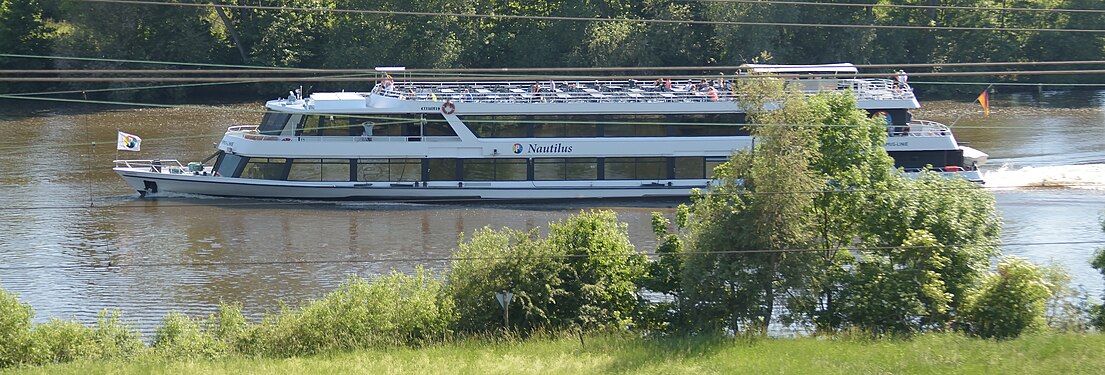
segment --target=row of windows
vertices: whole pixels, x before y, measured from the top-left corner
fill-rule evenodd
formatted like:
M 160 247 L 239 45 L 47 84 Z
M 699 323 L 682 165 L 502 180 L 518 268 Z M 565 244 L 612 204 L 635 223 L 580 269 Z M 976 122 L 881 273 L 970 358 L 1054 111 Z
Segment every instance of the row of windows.
M 743 113 L 723 113 L 721 114 L 647 114 L 635 115 L 623 114 L 601 115 L 565 115 L 485 116 L 460 116 L 467 126 L 480 138 L 534 138 L 557 137 L 649 137 L 672 136 L 680 137 L 699 136 L 719 136 L 748 135 L 747 131 L 739 125 L 746 119 Z
M 271 158 L 244 158 L 234 155 L 223 155 L 215 167 L 224 175 L 236 175 L 244 178 L 299 181 L 381 181 L 402 182 L 425 181 L 522 181 L 591 180 L 652 180 L 708 178 L 716 166 L 724 162 L 725 158 L 683 157 L 601 158 L 544 158 L 536 159 L 514 158 L 476 159 L 297 159 Z
M 574 115 L 460 116 L 467 126 L 480 138 L 541 138 L 584 137 L 649 137 L 672 136 L 678 137 L 747 135 L 747 131 L 738 124 L 744 123 L 745 115 L 738 113 L 718 114 Z M 295 136 L 457 136 L 441 114 L 400 114 L 398 115 L 355 116 L 321 115 L 302 116 L 295 128 Z M 269 112 L 263 117 L 260 131 L 264 134 L 280 134 L 286 123 L 292 119 L 291 114 Z
M 337 116 L 305 116 L 297 126 L 296 131 L 296 136 L 442 136 L 456 136 L 456 134 L 441 115 L 406 114 L 408 115 L 382 115 L 367 117 Z
M 296 136 L 451 136 L 457 136 L 441 114 L 404 114 L 400 115 L 351 116 L 339 115 L 315 115 L 299 117 L 294 129 Z M 293 120 L 291 113 L 268 112 L 264 116 L 259 127 L 259 133 L 273 135 L 281 134 L 288 122 Z

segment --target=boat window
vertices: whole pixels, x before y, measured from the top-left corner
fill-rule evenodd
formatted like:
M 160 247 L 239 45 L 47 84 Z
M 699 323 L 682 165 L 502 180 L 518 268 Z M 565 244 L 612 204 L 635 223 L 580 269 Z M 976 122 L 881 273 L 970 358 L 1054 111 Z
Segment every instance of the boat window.
M 219 175 L 229 177 L 234 176 L 236 172 L 245 160 L 245 158 L 234 154 L 221 153 L 215 164 L 214 169 Z
M 464 121 L 476 136 L 482 138 L 518 138 L 529 137 L 529 130 L 531 123 L 525 121 L 526 116 L 465 116 Z
M 350 117 L 351 132 L 355 135 L 378 136 L 419 136 L 423 134 L 434 136 L 456 136 L 442 115 L 428 114 L 398 114 L 394 115 L 381 115 Z
M 249 158 L 240 176 L 242 178 L 264 179 L 271 180 L 283 180 L 285 168 L 287 160 L 282 158 Z
M 281 132 L 287 124 L 292 115 L 291 113 L 271 112 L 266 112 L 259 127 L 259 131 L 261 134 L 272 135 L 280 134 Z
M 622 116 L 606 119 L 603 124 L 603 134 L 607 137 L 632 137 L 667 136 L 667 130 L 665 124 L 667 118 L 663 115 L 640 115 L 636 116 Z
M 676 157 L 674 162 L 675 166 L 675 173 L 674 177 L 678 179 L 698 179 L 705 178 L 706 173 L 705 166 L 705 158 L 701 157 Z
M 534 166 L 534 180 L 596 180 L 598 177 L 597 158 L 541 158 L 533 160 Z
M 666 179 L 668 178 L 666 158 L 606 158 L 604 165 L 604 178 L 608 180 L 629 179 L 640 179 L 645 180 Z
M 534 125 L 534 136 L 539 138 L 566 137 L 594 137 L 598 135 L 597 124 L 593 123 L 538 123 Z
M 319 116 L 304 116 L 301 122 L 297 127 L 296 136 L 318 136 L 321 117 Z
M 457 159 L 428 159 L 429 178 L 428 179 L 432 181 L 448 181 L 457 180 Z
M 359 159 L 357 162 L 357 181 L 390 181 L 394 182 L 405 181 L 417 181 L 421 180 L 421 159 Z
M 347 159 L 293 159 L 288 174 L 288 180 L 297 181 L 350 181 L 350 161 Z
M 364 132 L 363 121 L 357 118 L 345 116 L 323 116 L 320 121 L 320 125 L 318 135 L 323 136 L 361 136 Z
M 468 159 L 463 161 L 463 180 L 476 181 L 522 181 L 527 180 L 527 159 Z
M 423 130 L 426 136 L 457 136 L 456 132 L 444 118 L 442 115 L 429 115 L 425 115 L 426 122 Z

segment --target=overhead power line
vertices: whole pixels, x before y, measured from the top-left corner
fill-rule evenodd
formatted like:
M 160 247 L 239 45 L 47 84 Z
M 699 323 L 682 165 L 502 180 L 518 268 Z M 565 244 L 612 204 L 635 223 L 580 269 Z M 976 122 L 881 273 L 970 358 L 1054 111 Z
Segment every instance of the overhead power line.
M 403 263 L 456 262 L 507 259 L 572 259 L 595 258 L 615 258 L 641 256 L 657 257 L 662 256 L 699 255 L 733 255 L 775 253 L 806 253 L 833 252 L 841 250 L 856 251 L 882 251 L 905 250 L 913 251 L 965 247 L 1016 247 L 1103 244 L 1105 241 L 1062 241 L 1054 242 L 991 243 L 926 246 L 878 246 L 841 249 L 810 249 L 806 248 L 760 249 L 720 251 L 685 251 L 677 253 L 643 252 L 635 252 L 623 254 L 577 254 L 537 256 L 531 255 L 463 257 L 424 257 L 361 259 L 333 259 L 311 260 L 216 262 L 173 262 L 118 264 L 111 263 L 99 265 L 61 265 L 15 266 L 0 267 L 0 270 L 79 269 L 89 268 L 96 269 L 133 268 L 246 266 L 269 265 L 315 264 L 385 263 Z
M 372 69 L 281 69 L 260 68 L 256 69 L 70 69 L 0 70 L 0 74 L 15 75 L 37 75 L 48 74 L 71 75 L 97 75 L 101 74 L 120 75 L 171 74 L 187 75 L 202 74 L 221 75 L 225 74 L 254 75 L 270 74 L 275 75 L 302 74 L 359 74 L 366 75 L 383 73 Z M 400 73 L 421 75 L 430 74 L 483 73 L 522 73 L 547 72 L 664 71 L 734 71 L 748 69 L 742 65 L 720 66 L 626 67 L 541 67 L 519 68 L 408 68 Z M 1105 65 L 1105 60 L 1086 60 L 1080 61 L 999 62 L 959 63 L 893 64 L 853 64 L 857 69 L 878 68 L 950 68 L 1012 66 L 1053 66 L 1076 65 Z
M 1105 33 L 1105 29 L 1062 29 L 1040 28 L 982 27 L 932 26 L 896 25 L 821 24 L 799 23 L 692 20 L 607 18 L 594 17 L 546 16 L 439 12 L 427 12 L 380 10 L 340 9 L 336 8 L 267 6 L 257 5 L 241 5 L 219 4 L 220 8 L 289 11 L 327 12 L 334 13 L 365 14 L 388 16 L 415 16 L 493 19 L 510 19 L 593 22 L 620 22 L 662 24 L 693 24 L 743 26 L 821 27 L 828 28 L 902 29 L 961 31 L 1003 31 Z M 73 0 L 80 2 L 195 7 L 213 7 L 211 3 L 172 3 L 142 0 Z
M 993 7 L 980 7 L 937 5 L 881 4 L 842 3 L 833 3 L 802 1 L 749 0 L 685 0 L 683 1 L 696 2 L 739 3 L 762 5 L 794 5 L 820 7 L 845 7 L 878 8 L 921 9 L 944 10 L 983 11 L 1039 12 L 1064 13 L 1105 13 L 1105 10 L 1091 9 L 1042 8 Z
M 607 80 L 627 80 L 631 79 L 650 80 L 665 78 L 680 80 L 695 79 L 739 78 L 798 78 L 809 77 L 809 74 L 751 74 L 722 77 L 711 75 L 652 75 L 495 75 L 473 76 L 423 76 L 403 78 L 399 81 L 420 82 L 490 82 L 513 81 L 540 81 L 554 79 L 572 81 Z M 310 76 L 280 77 L 173 77 L 160 76 L 158 77 L 0 77 L 0 82 L 240 82 L 244 81 L 255 82 L 371 82 L 386 79 L 382 77 L 331 77 Z M 1105 74 L 1105 69 L 1081 69 L 1079 70 L 1039 70 L 952 72 L 920 72 L 908 73 L 912 77 L 953 77 L 1031 75 L 1070 75 Z M 816 74 L 819 78 L 887 78 L 886 73 L 876 73 L 848 74 Z

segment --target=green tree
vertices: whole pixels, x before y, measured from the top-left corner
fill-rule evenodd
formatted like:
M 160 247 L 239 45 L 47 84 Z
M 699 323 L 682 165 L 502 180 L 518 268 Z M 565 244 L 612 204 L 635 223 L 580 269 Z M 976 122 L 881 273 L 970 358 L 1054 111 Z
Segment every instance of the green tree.
M 68 26 L 58 37 L 53 49 L 56 55 L 158 61 L 191 62 L 203 63 L 223 61 L 230 52 L 230 48 L 218 40 L 212 32 L 211 9 L 192 7 L 80 2 L 68 2 L 63 9 Z M 63 69 L 114 69 L 143 67 L 116 62 L 83 62 L 62 60 L 57 63 L 57 67 Z M 128 99 L 136 94 L 132 92 L 114 93 L 118 99 Z M 133 85 L 126 83 L 111 83 L 110 87 L 124 87 Z M 182 96 L 186 92 L 179 90 L 165 95 Z M 73 84 L 78 88 L 92 86 Z
M 319 37 L 320 62 L 324 67 L 347 68 L 368 68 L 374 66 L 409 66 L 421 68 L 443 68 L 457 66 L 463 44 L 463 39 L 470 38 L 472 34 L 458 18 L 450 16 L 407 16 L 336 13 L 325 24 L 319 25 L 325 29 Z M 413 12 L 448 12 L 464 13 L 470 11 L 469 0 L 440 0 L 416 2 L 402 1 L 334 0 L 334 7 L 342 9 L 383 9 Z
M 810 98 L 810 105 L 816 115 L 817 133 L 820 158 L 811 167 L 826 180 L 825 190 L 814 195 L 813 210 L 810 219 L 816 229 L 817 266 L 809 273 L 810 287 L 805 293 L 793 293 L 789 302 L 791 319 L 812 321 L 822 330 L 839 323 L 833 307 L 834 296 L 840 289 L 841 278 L 847 273 L 845 268 L 855 257 L 846 250 L 867 232 L 866 223 L 871 212 L 870 204 L 885 200 L 886 191 L 900 184 L 901 176 L 893 171 L 893 161 L 886 153 L 884 148 L 886 133 L 885 126 L 867 117 L 866 112 L 857 109 L 855 99 L 847 93 L 819 94 Z
M 51 41 L 48 36 L 53 30 L 45 24 L 43 17 L 43 7 L 39 0 L 0 0 L 0 52 L 7 54 L 38 55 L 48 55 Z M 0 68 L 9 69 L 46 69 L 50 67 L 48 60 L 36 59 L 0 57 Z M 0 83 L 0 90 L 6 91 L 24 87 L 34 87 L 27 85 Z
M 0 51 L 11 54 L 41 55 L 49 49 L 47 34 L 51 31 L 43 19 L 43 7 L 39 0 L 1 0 L 0 5 Z M 0 59 L 0 66 L 18 67 L 25 64 L 16 64 L 6 59 Z
M 952 297 L 950 306 L 953 311 L 959 307 L 966 293 L 989 268 L 991 258 L 999 254 L 995 245 L 1001 237 L 1001 219 L 996 210 L 994 195 L 974 183 L 960 179 L 948 178 L 934 172 L 925 172 L 914 178 L 903 180 L 901 185 L 888 192 L 884 201 L 873 202 L 866 226 L 865 245 L 874 248 L 896 248 L 905 243 L 911 230 L 924 230 L 931 234 L 943 250 L 938 254 L 948 262 L 932 270 L 939 273 Z
M 1035 331 L 1044 328 L 1045 301 L 1050 297 L 1050 287 L 1045 281 L 1044 276 L 1039 268 L 1020 258 L 1011 257 L 999 263 L 997 272 L 986 277 L 978 289 L 968 296 L 963 307 L 962 316 L 965 323 L 969 324 L 969 331 L 982 337 L 1002 339 L 1016 337 L 1023 333 Z
M 715 179 L 709 192 L 696 198 L 691 208 L 688 243 L 696 252 L 688 257 L 682 277 L 687 296 L 685 308 L 691 311 L 699 329 L 711 330 L 728 329 L 736 332 L 752 329 L 764 332 L 773 319 L 777 297 L 792 289 L 801 287 L 811 264 L 809 254 L 785 250 L 806 247 L 812 239 L 812 227 L 808 219 L 813 203 L 813 194 L 803 193 L 822 189 L 822 179 L 810 167 L 817 159 L 817 140 L 812 125 L 814 119 L 805 97 L 795 91 L 786 91 L 781 80 L 763 79 L 741 83 L 742 105 L 749 113 L 750 122 L 763 125 L 752 129 L 757 142 L 752 150 L 738 151 L 729 162 L 715 169 Z M 779 104 L 780 110 L 766 111 L 767 103 Z
M 656 251 L 657 255 L 656 259 L 648 263 L 648 275 L 641 280 L 641 286 L 648 291 L 663 294 L 668 301 L 643 301 L 641 322 L 645 330 L 658 333 L 682 330 L 689 326 L 682 300 L 685 295 L 681 278 L 686 254 L 684 252 L 685 244 L 679 232 L 686 227 L 686 219 L 689 212 L 687 205 L 682 204 L 677 207 L 677 217 L 676 230 L 673 234 L 669 229 L 672 223 L 660 212 L 653 212 L 651 222 L 653 231 L 659 243 Z

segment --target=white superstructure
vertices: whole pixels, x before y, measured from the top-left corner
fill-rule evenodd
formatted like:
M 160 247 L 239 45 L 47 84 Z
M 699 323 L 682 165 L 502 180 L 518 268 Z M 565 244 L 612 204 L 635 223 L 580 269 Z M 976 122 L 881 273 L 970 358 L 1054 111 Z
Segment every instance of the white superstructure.
M 741 126 L 745 118 L 731 89 L 732 80 L 633 81 L 394 82 L 388 77 L 369 92 L 315 93 L 304 99 L 294 94 L 266 103 L 267 112 L 260 125 L 230 127 L 222 139 L 213 165 L 195 163 L 185 166 L 173 161 L 117 161 L 115 171 L 141 194 L 169 192 L 225 196 L 281 198 L 450 201 L 496 199 L 514 200 L 599 198 L 686 197 L 693 188 L 706 188 L 713 167 L 725 161 L 733 150 L 751 147 L 752 139 Z M 796 79 L 806 93 L 848 90 L 857 96 L 858 107 L 889 122 L 887 149 L 907 171 L 931 165 L 972 180 L 982 180 L 972 165 L 984 161 L 985 154 L 958 145 L 946 125 L 911 119 L 907 110 L 920 107 L 910 87 L 889 79 L 811 78 Z M 808 69 L 811 73 L 840 72 L 847 67 L 833 65 Z M 976 159 L 964 161 L 965 150 Z M 787 73 L 798 71 L 787 65 Z

